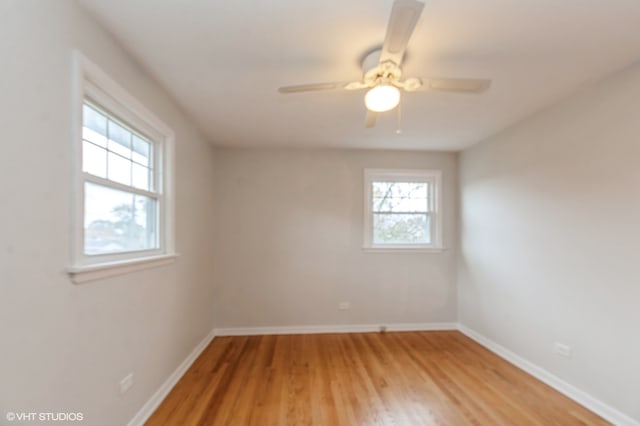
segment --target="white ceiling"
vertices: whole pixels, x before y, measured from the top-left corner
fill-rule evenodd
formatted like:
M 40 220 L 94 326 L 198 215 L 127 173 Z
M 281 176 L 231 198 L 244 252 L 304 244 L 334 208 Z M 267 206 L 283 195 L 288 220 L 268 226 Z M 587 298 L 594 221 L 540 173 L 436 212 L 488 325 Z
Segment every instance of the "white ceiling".
M 256 0 L 252 1 L 174 0 L 79 0 L 179 102 L 216 146 L 264 146 L 458 150 L 467 147 L 578 89 L 640 59 L 640 0 L 429 0 L 411 40 L 404 66 L 404 76 L 491 78 L 494 85 L 483 95 L 465 95 L 423 91 L 403 95 L 401 113 L 402 134 L 396 134 L 398 118 L 395 112 L 382 113 L 374 129 L 364 129 L 364 92 L 331 91 L 284 95 L 277 93 L 278 86 L 317 82 L 358 80 L 361 76 L 359 61 L 364 52 L 382 43 L 393 0 Z

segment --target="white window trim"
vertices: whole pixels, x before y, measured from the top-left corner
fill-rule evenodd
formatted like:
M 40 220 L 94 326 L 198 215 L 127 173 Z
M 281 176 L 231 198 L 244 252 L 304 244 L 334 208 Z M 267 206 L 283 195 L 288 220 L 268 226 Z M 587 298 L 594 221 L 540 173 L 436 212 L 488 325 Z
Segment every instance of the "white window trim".
M 363 252 L 381 253 L 390 252 L 401 253 L 432 252 L 437 253 L 446 250 L 443 246 L 442 199 L 442 172 L 438 170 L 408 169 L 364 169 L 364 234 Z M 372 183 L 378 180 L 388 181 L 396 180 L 400 182 L 406 181 L 423 182 L 432 182 L 434 193 L 432 210 L 433 242 L 429 244 L 373 244 L 373 226 L 372 219 L 373 213 L 371 208 L 372 194 Z
M 73 230 L 72 247 L 72 264 L 67 270 L 73 282 L 77 284 L 123 274 L 137 270 L 160 266 L 173 262 L 177 256 L 174 244 L 174 153 L 175 135 L 172 130 L 96 65 L 78 51 L 73 51 L 73 120 L 72 124 L 73 154 L 73 185 L 74 189 L 72 223 Z M 88 257 L 84 253 L 84 173 L 82 169 L 82 108 L 86 97 L 93 99 L 103 107 L 118 112 L 118 116 L 139 130 L 144 131 L 162 144 L 158 181 L 161 200 L 158 227 L 161 248 L 140 252 Z

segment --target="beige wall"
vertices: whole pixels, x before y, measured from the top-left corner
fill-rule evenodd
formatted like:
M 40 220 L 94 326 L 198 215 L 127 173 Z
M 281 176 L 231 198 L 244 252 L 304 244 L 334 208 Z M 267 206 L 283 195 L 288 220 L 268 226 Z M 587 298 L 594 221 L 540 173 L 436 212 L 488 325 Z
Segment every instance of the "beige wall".
M 636 65 L 519 124 L 463 153 L 461 157 L 461 261 L 459 275 L 459 321 L 584 391 L 640 421 L 640 268 L 640 65 Z M 563 358 L 553 353 L 554 341 L 573 347 L 573 358 Z
M 125 425 L 213 327 L 213 293 L 210 260 L 212 234 L 207 223 L 212 215 L 213 152 L 168 97 L 73 1 L 0 1 L 0 75 L 1 154 L 0 159 L 0 387 L 0 423 L 4 424 L 6 412 L 83 411 L 86 425 Z M 64 270 L 70 265 L 72 186 L 71 135 L 72 49 L 77 47 L 176 131 L 177 250 L 182 254 L 175 264 L 81 285 L 73 285 Z M 135 385 L 125 396 L 119 395 L 118 382 L 131 371 L 135 372 Z
M 216 211 L 213 219 L 216 235 L 214 256 L 217 291 L 216 327 L 237 327 L 452 322 L 456 320 L 455 249 L 457 159 L 456 154 L 382 151 L 308 151 L 300 150 L 218 149 L 216 153 L 215 179 Z M 444 241 L 448 250 L 442 253 L 366 253 L 362 252 L 363 234 L 363 168 L 434 168 L 443 170 L 444 192 Z M 351 302 L 351 310 L 338 311 L 338 302 Z

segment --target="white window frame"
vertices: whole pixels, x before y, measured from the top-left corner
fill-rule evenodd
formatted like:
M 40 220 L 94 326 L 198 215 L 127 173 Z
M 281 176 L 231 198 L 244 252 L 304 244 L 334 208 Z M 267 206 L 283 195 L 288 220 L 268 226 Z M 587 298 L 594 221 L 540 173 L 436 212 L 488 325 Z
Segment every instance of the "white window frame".
M 403 251 L 414 252 L 418 251 L 427 252 L 439 252 L 443 251 L 442 206 L 442 172 L 438 170 L 406 169 L 364 169 L 364 228 L 363 233 L 364 239 L 363 250 L 370 252 L 390 252 Z M 372 184 L 377 181 L 390 182 L 425 182 L 431 186 L 430 208 L 431 244 L 373 244 Z
M 82 283 L 147 268 L 159 266 L 173 262 L 177 256 L 174 245 L 174 147 L 175 135 L 172 130 L 96 65 L 78 51 L 74 51 L 73 56 L 74 67 L 73 122 L 73 186 L 74 190 L 72 224 L 73 229 L 72 248 L 72 266 L 67 270 L 74 283 Z M 107 187 L 135 193 L 135 189 L 96 177 L 89 177 L 83 170 L 82 142 L 83 108 L 85 100 L 106 111 L 109 116 L 118 118 L 136 130 L 151 138 L 154 144 L 154 165 L 157 169 L 156 176 L 158 208 L 158 249 L 89 256 L 84 253 L 84 224 L 85 182 L 108 183 Z

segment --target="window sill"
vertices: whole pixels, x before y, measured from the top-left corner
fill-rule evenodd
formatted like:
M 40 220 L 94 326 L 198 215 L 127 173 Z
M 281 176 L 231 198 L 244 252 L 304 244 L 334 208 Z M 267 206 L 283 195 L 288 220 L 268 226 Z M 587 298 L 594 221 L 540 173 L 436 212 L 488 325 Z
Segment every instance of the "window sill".
M 366 253 L 441 253 L 449 249 L 448 248 L 442 247 L 363 247 L 362 250 Z
M 148 257 L 121 261 L 67 268 L 67 272 L 75 284 L 82 284 L 87 282 L 94 281 L 114 276 L 126 274 L 132 272 L 166 265 L 174 262 L 179 254 L 165 254 Z

